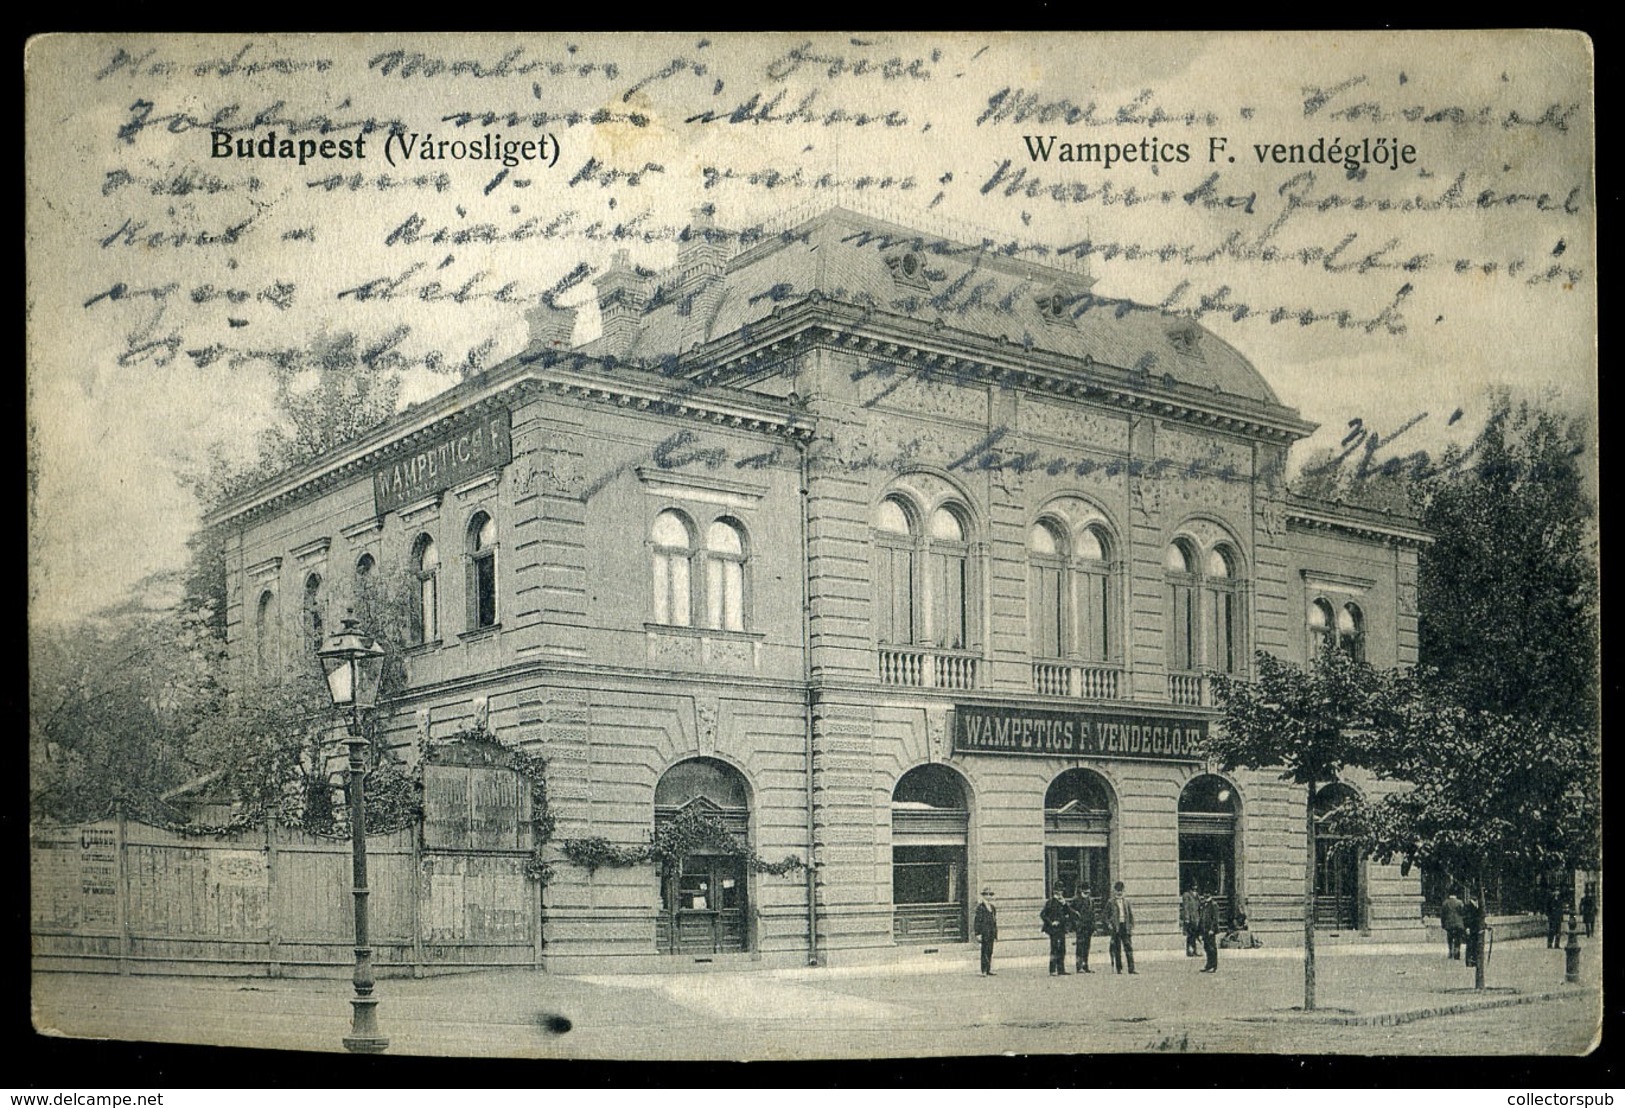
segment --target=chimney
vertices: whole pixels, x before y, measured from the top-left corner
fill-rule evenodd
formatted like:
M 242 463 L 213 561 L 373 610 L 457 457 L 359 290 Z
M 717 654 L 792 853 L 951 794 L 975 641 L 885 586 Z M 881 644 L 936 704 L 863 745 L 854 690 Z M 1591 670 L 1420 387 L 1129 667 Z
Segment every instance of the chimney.
M 689 290 L 708 279 L 722 274 L 726 263 L 726 248 L 723 235 L 716 229 L 714 205 L 707 203 L 691 210 L 691 221 L 680 238 L 678 256 L 679 279 L 683 290 Z
M 630 263 L 628 250 L 616 250 L 610 265 L 595 281 L 602 324 L 602 338 L 608 353 L 624 358 L 630 350 L 643 316 L 647 298 L 647 277 Z
M 547 293 L 525 316 L 530 328 L 526 351 L 563 351 L 572 348 L 577 310 L 560 306 L 555 302 L 551 293 Z

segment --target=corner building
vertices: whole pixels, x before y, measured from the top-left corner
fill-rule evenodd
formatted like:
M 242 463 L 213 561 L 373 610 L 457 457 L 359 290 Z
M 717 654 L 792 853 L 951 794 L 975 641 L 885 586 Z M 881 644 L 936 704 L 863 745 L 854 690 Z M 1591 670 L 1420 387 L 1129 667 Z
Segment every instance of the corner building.
M 1381 667 L 1416 661 L 1416 551 L 1426 539 L 1409 520 L 1293 498 L 1280 482 L 1289 446 L 1312 431 L 1238 351 L 1190 321 L 1093 293 L 1090 278 L 836 208 L 780 231 L 728 236 L 699 211 L 670 269 L 651 272 L 622 255 L 596 280 L 601 336 L 576 347 L 574 310 L 537 307 L 526 352 L 407 411 L 367 437 L 223 506 L 211 520 L 227 534 L 232 657 L 271 678 L 303 660 L 374 575 L 395 574 L 411 597 L 409 691 L 388 706 L 389 741 L 405 752 L 480 720 L 505 741 L 547 758 L 557 840 L 598 836 L 631 847 L 690 804 L 726 822 L 764 859 L 811 858 L 804 874 L 759 874 L 731 855 L 696 853 L 664 878 L 651 866 L 586 870 L 561 860 L 545 893 L 545 962 L 554 969 L 635 968 L 759 958 L 790 964 L 882 958 L 965 943 L 977 889 L 996 890 L 1007 951 L 1039 950 L 1037 915 L 1048 886 L 1086 884 L 1098 900 L 1120 879 L 1136 907 L 1139 946 L 1178 945 L 1177 894 L 1194 882 L 1273 945 L 1298 941 L 1305 883 L 1303 793 L 1270 772 L 1223 775 L 1203 758 L 1215 673 L 1247 674 L 1255 649 L 1303 663 L 1318 649 L 1353 650 Z M 1316 912 L 1325 930 L 1350 938 L 1420 936 L 1419 878 L 1339 853 L 1318 841 Z M 1380 783 L 1353 779 L 1323 788 L 1320 806 Z M 534 884 L 492 896 L 538 896 Z

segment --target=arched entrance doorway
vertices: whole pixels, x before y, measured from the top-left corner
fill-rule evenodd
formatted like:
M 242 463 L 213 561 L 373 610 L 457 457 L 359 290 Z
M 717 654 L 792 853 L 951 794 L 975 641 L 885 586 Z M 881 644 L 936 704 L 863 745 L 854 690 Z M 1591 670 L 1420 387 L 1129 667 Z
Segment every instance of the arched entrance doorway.
M 1178 804 L 1179 862 L 1179 888 L 1181 892 L 1194 886 L 1198 892 L 1217 898 L 1219 919 L 1227 926 L 1232 925 L 1238 902 L 1237 876 L 1239 865 L 1237 842 L 1240 807 L 1234 786 L 1223 777 L 1207 774 L 1192 779 L 1183 789 Z
M 1045 796 L 1045 860 L 1046 892 L 1059 884 L 1070 896 L 1082 885 L 1088 888 L 1097 908 L 1097 916 L 1102 912 L 1111 888 L 1110 839 L 1113 804 L 1110 786 L 1100 774 L 1088 769 L 1074 768 L 1063 772 L 1051 782 Z
M 1347 846 L 1346 838 L 1332 832 L 1329 818 L 1340 806 L 1358 801 L 1358 794 L 1351 786 L 1341 783 L 1331 783 L 1320 789 L 1314 798 L 1313 813 L 1315 828 L 1315 919 L 1317 928 L 1332 930 L 1357 930 L 1363 925 L 1362 914 L 1364 866 L 1361 857 Z
M 968 802 L 959 774 L 938 763 L 910 769 L 896 784 L 891 802 L 894 935 L 895 941 L 966 941 Z
M 722 953 L 749 950 L 748 873 L 744 858 L 714 843 L 697 844 L 681 858 L 666 866 L 661 875 L 662 909 L 657 920 L 657 949 L 665 953 Z M 655 828 L 674 822 L 684 812 L 700 815 L 722 826 L 740 844 L 749 843 L 749 786 L 736 769 L 716 759 L 697 758 L 677 763 L 662 776 L 655 789 Z

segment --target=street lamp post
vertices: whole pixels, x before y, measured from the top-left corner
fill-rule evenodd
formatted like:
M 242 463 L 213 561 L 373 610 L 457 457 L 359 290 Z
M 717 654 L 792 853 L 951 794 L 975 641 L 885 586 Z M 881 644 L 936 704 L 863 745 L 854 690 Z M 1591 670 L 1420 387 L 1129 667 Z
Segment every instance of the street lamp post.
M 353 873 L 355 952 L 353 1012 L 351 1034 L 342 1040 L 346 1049 L 356 1053 L 380 1053 L 387 1049 L 388 1039 L 378 1032 L 372 954 L 368 931 L 368 896 L 365 811 L 365 755 L 367 743 L 361 732 L 361 709 L 374 705 L 382 672 L 383 649 L 361 631 L 357 620 L 347 613 L 340 628 L 317 653 L 321 661 L 334 707 L 349 710 L 347 741 L 349 768 L 346 790 L 350 815 Z

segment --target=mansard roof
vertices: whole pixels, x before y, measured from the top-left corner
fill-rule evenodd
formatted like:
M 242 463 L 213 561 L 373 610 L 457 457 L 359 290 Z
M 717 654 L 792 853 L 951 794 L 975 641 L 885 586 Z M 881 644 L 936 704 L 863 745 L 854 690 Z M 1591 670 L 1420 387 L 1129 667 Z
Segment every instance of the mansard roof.
M 982 243 L 959 242 L 837 207 L 738 249 L 720 274 L 684 274 L 682 265 L 648 277 L 647 297 L 636 333 L 622 350 L 604 336 L 584 349 L 651 363 L 702 356 L 706 344 L 763 323 L 778 312 L 811 300 L 852 306 L 903 323 L 931 325 L 947 335 L 959 332 L 1074 361 L 1097 372 L 1116 370 L 1127 376 L 1214 392 L 1277 408 L 1277 396 L 1254 366 L 1230 345 L 1195 322 L 1154 307 L 1100 295 L 1087 275 L 1058 258 L 1044 265 Z

